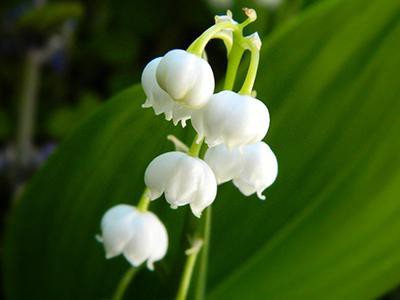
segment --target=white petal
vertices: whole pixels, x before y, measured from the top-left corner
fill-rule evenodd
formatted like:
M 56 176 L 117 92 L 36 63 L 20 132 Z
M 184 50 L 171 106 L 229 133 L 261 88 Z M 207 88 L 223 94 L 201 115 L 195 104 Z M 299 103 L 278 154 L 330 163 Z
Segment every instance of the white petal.
M 162 59 L 157 67 L 156 78 L 159 85 L 173 100 L 189 108 L 198 108 L 204 105 L 212 94 L 214 90 L 215 83 L 213 73 L 211 68 L 207 61 L 197 56 L 180 49 L 175 49 L 168 52 Z
M 173 175 L 168 179 L 168 184 L 165 193 L 166 200 L 173 206 L 180 206 L 185 205 L 191 202 L 196 197 L 203 174 L 203 165 L 201 164 L 201 160 L 191 157 L 188 155 L 184 155 L 178 162 L 175 167 Z
M 224 144 L 220 144 L 220 145 L 210 148 L 207 151 L 204 158 L 205 161 L 210 167 L 213 171 L 219 185 L 223 183 L 231 180 L 239 175 L 242 169 L 242 157 L 241 153 L 238 148 L 232 149 L 228 149 Z
M 160 192 L 164 192 L 167 202 L 174 208 L 188 204 L 190 204 L 195 215 L 199 216 L 202 210 L 213 202 L 215 198 L 217 186 L 215 177 L 211 169 L 205 162 L 198 158 L 191 157 L 185 153 L 173 151 L 163 154 L 155 158 L 148 166 L 145 173 L 145 182 L 150 191 L 158 196 Z
M 195 198 L 190 204 L 191 209 L 194 215 L 200 218 L 202 211 L 207 207 L 212 204 L 216 197 L 217 189 L 217 184 L 216 179 L 213 172 L 209 166 L 205 162 L 200 160 L 204 164 L 203 171 L 203 175 L 199 184 L 199 188 Z
M 181 120 L 183 126 L 186 120 L 190 119 L 191 111 L 189 108 L 184 107 L 180 104 L 175 102 L 165 91 L 160 88 L 157 82 L 156 77 L 156 71 L 162 57 L 154 59 L 148 63 L 144 70 L 142 74 L 142 85 L 144 90 L 147 97 L 146 102 L 141 106 L 145 108 L 152 107 L 156 115 L 164 113 L 167 121 L 173 119 L 175 125 Z
M 215 86 L 213 72 L 209 64 L 205 60 L 198 58 L 197 63 L 197 67 L 196 71 L 197 73 L 197 77 L 195 82 L 190 90 L 186 94 L 183 100 L 185 104 L 191 107 L 197 108 L 201 107 L 208 102 L 209 98 L 212 96 Z
M 168 245 L 168 238 L 166 230 L 164 226 L 158 218 L 151 212 L 139 212 L 133 223 L 134 223 L 135 233 L 124 249 L 123 253 L 127 260 L 134 266 L 138 266 L 147 260 L 147 266 L 151 271 L 153 268 L 153 262 L 160 260 L 165 256 Z
M 152 102 L 153 100 L 153 90 L 155 83 L 155 73 L 158 65 L 162 57 L 158 57 L 150 61 L 143 70 L 141 80 L 142 86 L 146 95 L 148 99 L 147 98 L 146 102 Z
M 151 200 L 158 199 L 156 198 L 160 197 L 165 190 L 168 183 L 168 179 L 173 176 L 175 171 L 175 167 L 178 162 L 185 154 L 181 152 L 173 151 L 175 152 L 171 152 L 165 153 L 159 156 L 152 160 L 146 169 L 144 178 L 146 186 L 148 187 L 151 193 Z
M 254 186 L 251 182 L 246 181 L 245 178 L 238 177 L 238 178 L 233 179 L 233 182 L 236 187 L 240 190 L 240 192 L 246 196 L 249 196 L 255 193 L 256 191 L 255 187 Z M 265 200 L 265 198 L 264 196 L 260 199 Z
M 153 246 L 149 257 L 147 263 L 148 268 L 152 270 L 153 268 L 153 263 L 162 259 L 166 254 L 168 247 L 168 235 L 164 225 L 161 222 L 155 214 L 150 212 L 147 214 L 148 222 L 152 228 Z
M 168 94 L 159 87 L 155 77 L 156 71 L 162 57 L 159 57 L 154 59 L 148 63 L 143 71 L 141 80 L 144 91 L 147 97 L 146 102 L 141 107 L 153 107 L 156 115 L 158 115 L 162 113 L 171 114 L 173 109 L 174 104 L 172 99 L 168 95 Z
M 278 165 L 276 157 L 268 145 L 261 141 L 260 143 L 249 145 L 243 148 L 243 168 L 239 176 L 232 181 L 240 190 L 243 194 L 248 195 L 255 193 L 257 194 L 259 198 L 264 199 L 262 192 L 274 182 L 278 173 Z
M 156 76 L 159 86 L 177 101 L 183 99 L 190 88 L 194 85 L 196 78 L 197 57 L 194 55 L 180 49 L 174 49 L 165 54 L 158 66 Z
M 106 212 L 102 219 L 101 224 L 102 236 L 101 238 L 103 243 L 106 251 L 106 257 L 111 258 L 120 254 L 133 235 L 134 234 L 134 230 L 132 226 L 132 221 L 135 217 L 137 215 L 137 211 L 135 207 L 128 205 L 121 204 L 113 207 Z
M 142 212 L 137 217 L 133 222 L 133 225 L 135 229 L 135 233 L 134 234 L 126 245 L 123 250 L 123 254 L 128 261 L 134 266 L 136 267 L 140 265 L 147 260 L 150 255 L 152 248 L 153 243 L 152 239 L 151 228 L 148 227 Z
M 222 91 L 212 96 L 207 104 L 198 112 L 192 114 L 192 125 L 200 136 L 205 136 L 206 143 L 211 147 L 224 143 L 230 148 L 235 147 L 239 147 L 244 145 L 261 141 L 266 134 L 269 126 L 269 115 L 268 110 L 262 101 L 246 95 L 240 95 L 231 91 Z

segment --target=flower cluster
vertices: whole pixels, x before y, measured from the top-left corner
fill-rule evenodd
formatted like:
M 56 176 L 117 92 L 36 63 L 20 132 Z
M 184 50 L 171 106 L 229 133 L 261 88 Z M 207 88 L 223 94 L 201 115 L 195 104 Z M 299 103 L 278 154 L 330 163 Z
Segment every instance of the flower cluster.
M 141 210 L 127 205 L 119 205 L 110 209 L 103 218 L 101 226 L 103 234 L 101 239 L 105 246 L 107 257 L 113 257 L 122 253 L 135 267 L 146 260 L 148 267 L 165 255 L 168 241 L 165 228 L 155 215 L 147 211 L 148 203 L 143 206 L 143 202 L 155 200 L 163 195 L 172 208 L 189 205 L 194 215 L 200 219 L 202 211 L 214 202 L 217 192 L 217 185 L 230 181 L 246 196 L 256 194 L 261 199 L 265 199 L 263 193 L 276 179 L 278 168 L 276 157 L 268 145 L 263 142 L 269 127 L 269 112 L 265 104 L 254 96 L 253 87 L 257 71 L 261 42 L 256 32 L 248 36 L 243 36 L 243 28 L 256 19 L 255 10 L 245 9 L 247 17 L 246 21 L 239 23 L 232 19 L 230 12 L 223 16 L 216 16 L 216 24 L 203 33 L 187 50 L 174 49 L 148 63 L 142 74 L 142 85 L 147 98 L 142 107 L 151 107 L 156 115 L 164 114 L 166 120 L 172 120 L 175 126 L 180 122 L 183 128 L 189 119 L 197 134 L 192 146 L 186 151 L 173 151 L 161 154 L 152 160 L 145 171 L 144 179 L 146 190 L 138 207 L 147 207 Z M 203 55 L 206 44 L 213 38 L 221 38 L 226 46 L 228 53 L 236 53 L 229 56 L 227 72 L 224 89 L 216 93 L 213 70 Z M 238 66 L 245 50 L 251 51 L 251 59 L 246 78 L 239 92 L 232 91 Z M 203 158 L 198 157 L 204 142 L 207 149 Z

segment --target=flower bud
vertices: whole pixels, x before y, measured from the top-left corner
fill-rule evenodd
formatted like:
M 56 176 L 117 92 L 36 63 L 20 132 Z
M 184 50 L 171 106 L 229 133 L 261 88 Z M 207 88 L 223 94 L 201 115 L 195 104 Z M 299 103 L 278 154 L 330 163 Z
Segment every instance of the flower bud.
M 159 64 L 162 58 L 161 57 L 153 59 L 151 62 L 149 62 L 143 71 L 141 80 L 143 88 L 147 98 L 145 102 L 142 106 L 143 108 L 152 107 L 156 115 L 164 113 L 166 120 L 170 121 L 172 119 L 175 126 L 179 122 L 181 122 L 183 128 L 186 126 L 186 120 L 190 119 L 191 111 L 187 108 L 175 102 L 165 91 L 161 89 L 157 82 L 156 77 L 156 71 Z
M 261 199 L 265 199 L 265 196 L 262 195 L 263 191 L 273 183 L 277 177 L 278 169 L 277 159 L 268 145 L 263 142 L 260 142 L 255 144 L 247 145 L 241 148 L 228 149 L 225 145 L 221 145 L 208 149 L 205 156 L 205 161 L 213 170 L 219 184 L 233 179 L 234 184 L 244 195 L 248 196 L 254 193 Z
M 157 199 L 164 193 L 166 199 L 172 208 L 189 204 L 194 215 L 200 217 L 202 211 L 213 202 L 216 196 L 217 186 L 216 180 L 212 170 L 204 161 L 198 158 L 192 157 L 185 153 L 175 151 L 162 154 L 151 161 L 145 172 L 145 184 L 149 189 L 151 194 L 150 196 L 151 200 Z
M 192 118 L 192 124 L 198 134 L 200 139 L 204 137 L 207 144 L 211 147 L 221 144 L 226 144 L 229 148 L 242 146 L 247 144 L 256 143 L 262 140 L 265 136 L 268 130 L 269 124 L 269 113 L 267 108 L 264 103 L 257 99 L 247 95 L 243 95 L 230 91 L 223 91 L 213 95 L 207 104 L 200 110 L 193 113 Z
M 156 215 L 148 211 L 144 212 L 140 211 L 133 206 L 123 204 L 112 207 L 105 213 L 101 221 L 101 225 L 102 235 L 99 239 L 104 245 L 106 253 L 106 258 L 111 258 L 123 254 L 126 259 L 134 266 L 138 266 L 147 260 L 147 267 L 152 271 L 154 262 L 160 260 L 165 256 L 168 246 L 168 238 L 166 229 Z
M 214 76 L 211 68 L 207 61 L 195 55 L 180 49 L 174 49 L 165 54 L 160 61 L 156 71 L 156 77 L 159 85 L 173 100 L 189 108 L 198 108 L 205 105 L 214 91 Z

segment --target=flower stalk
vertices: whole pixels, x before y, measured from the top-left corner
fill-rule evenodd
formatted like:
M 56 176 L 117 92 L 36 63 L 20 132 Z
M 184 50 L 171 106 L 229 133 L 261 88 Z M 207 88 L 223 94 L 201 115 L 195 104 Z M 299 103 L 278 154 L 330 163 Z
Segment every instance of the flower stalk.
M 147 211 L 150 204 L 150 192 L 148 188 L 146 187 L 143 192 L 141 197 L 138 203 L 137 208 L 140 211 L 145 212 Z
M 196 239 L 193 243 L 192 247 L 190 249 L 186 250 L 185 254 L 187 255 L 186 263 L 185 264 L 183 273 L 178 291 L 176 298 L 176 300 L 185 300 L 187 297 L 193 272 L 195 265 L 197 257 L 203 245 L 203 240 L 201 239 Z
M 199 141 L 199 137 L 200 136 L 196 135 L 192 143 L 190 148 L 189 149 L 188 154 L 194 157 L 198 157 L 202 146 L 203 144 L 203 140 L 205 139 L 200 139 Z
M 194 300 L 201 300 L 205 299 L 205 295 L 207 279 L 208 262 L 209 248 L 211 233 L 212 206 L 210 206 L 204 211 L 204 216 L 205 220 L 204 220 L 202 228 L 203 242 L 203 246 L 201 250 L 198 266 L 198 276 L 196 286 L 194 293 Z
M 121 278 L 118 284 L 114 294 L 112 298 L 112 300 L 122 300 L 129 285 L 132 280 L 136 274 L 139 270 L 139 268 L 131 267 L 126 272 Z
M 236 30 L 237 27 L 238 26 L 229 21 L 218 23 L 208 29 L 202 34 L 188 47 L 187 51 L 200 57 L 201 57 L 207 44 L 208 44 L 210 40 L 215 38 L 219 35 L 222 30 Z
M 255 81 L 257 73 L 259 62 L 260 54 L 258 49 L 257 49 L 252 45 L 250 50 L 251 52 L 251 56 L 249 68 L 244 82 L 241 89 L 240 88 L 239 94 L 246 95 L 251 95 Z
M 224 90 L 232 90 L 234 87 L 236 77 L 238 68 L 240 64 L 244 51 L 244 49 L 240 44 L 236 42 L 240 37 L 235 31 L 234 36 L 234 42 L 231 50 L 228 57 L 228 61 L 226 75 L 224 85 Z

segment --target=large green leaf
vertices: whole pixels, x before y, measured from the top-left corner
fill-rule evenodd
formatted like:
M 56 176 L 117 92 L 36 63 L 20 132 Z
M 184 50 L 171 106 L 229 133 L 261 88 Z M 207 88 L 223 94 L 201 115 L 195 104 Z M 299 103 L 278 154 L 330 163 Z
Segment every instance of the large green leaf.
M 264 53 L 257 88 L 259 95 L 266 100 L 271 110 L 272 122 L 268 140 L 278 155 L 280 174 L 277 181 L 267 194 L 267 201 L 263 206 L 253 200 L 233 199 L 235 191 L 230 189 L 223 194 L 226 209 L 218 203 L 215 217 L 219 225 L 215 228 L 210 270 L 213 287 L 210 299 L 239 299 L 250 298 L 287 299 L 366 299 L 380 294 L 400 281 L 400 201 L 400 140 L 399 96 L 400 40 L 400 5 L 398 1 L 331 1 L 306 14 L 270 39 Z M 225 253 L 221 249 L 222 245 L 234 245 L 239 242 L 246 245 Z
M 245 198 L 229 183 L 220 188 L 214 211 L 209 274 L 209 299 L 362 299 L 376 297 L 400 282 L 400 158 L 399 78 L 400 60 L 400 5 L 398 1 L 327 0 L 298 18 L 265 41 L 257 87 L 259 98 L 264 99 L 271 111 L 272 123 L 267 140 L 278 156 L 280 167 L 279 179 L 267 192 L 267 200 L 263 202 L 253 197 Z M 171 131 L 189 142 L 191 136 L 139 107 L 145 98 L 139 86 L 123 92 L 105 105 L 60 146 L 56 153 L 31 182 L 10 216 L 6 238 L 4 267 L 8 299 L 101 299 L 110 296 L 127 264 L 122 258 L 105 261 L 102 247 L 94 239 L 102 213 L 115 203 L 135 203 L 143 188 L 143 172 L 148 162 L 156 155 L 172 148 L 164 138 Z M 140 272 L 129 291 L 132 296 L 160 299 L 171 297 L 176 289 L 180 264 L 178 260 L 184 256 L 179 242 L 185 238 L 182 229 L 187 209 L 170 210 L 164 200 L 157 200 L 152 207 L 167 225 L 171 241 L 170 250 L 166 259 L 155 272 Z

